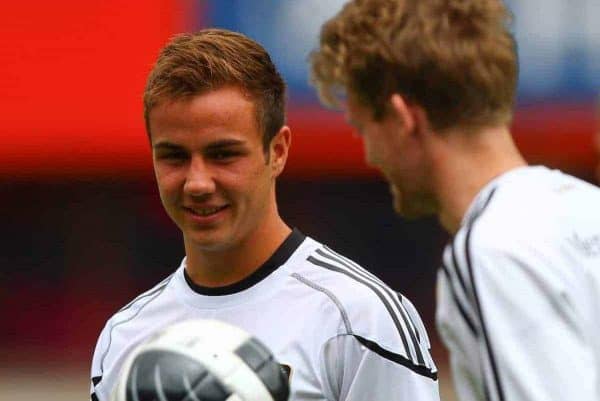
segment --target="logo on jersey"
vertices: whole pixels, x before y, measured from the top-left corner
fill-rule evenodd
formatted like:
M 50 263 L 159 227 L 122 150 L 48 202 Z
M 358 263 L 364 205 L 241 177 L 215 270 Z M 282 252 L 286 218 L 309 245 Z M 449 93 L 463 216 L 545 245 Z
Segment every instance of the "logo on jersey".
M 571 244 L 573 246 L 587 257 L 596 257 L 600 256 L 600 234 L 589 236 L 584 237 L 580 236 L 575 232 L 568 240 Z

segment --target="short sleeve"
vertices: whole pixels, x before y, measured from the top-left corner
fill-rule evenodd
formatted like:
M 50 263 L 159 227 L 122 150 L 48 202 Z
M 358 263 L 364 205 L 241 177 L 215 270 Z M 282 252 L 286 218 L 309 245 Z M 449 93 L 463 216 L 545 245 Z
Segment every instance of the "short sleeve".
M 417 373 L 392 358 L 389 353 L 372 351 L 372 346 L 364 344 L 360 339 L 352 335 L 340 335 L 331 339 L 323 346 L 320 365 L 321 375 L 324 379 L 327 399 L 334 401 L 439 401 L 439 395 L 438 382 L 436 378 Z

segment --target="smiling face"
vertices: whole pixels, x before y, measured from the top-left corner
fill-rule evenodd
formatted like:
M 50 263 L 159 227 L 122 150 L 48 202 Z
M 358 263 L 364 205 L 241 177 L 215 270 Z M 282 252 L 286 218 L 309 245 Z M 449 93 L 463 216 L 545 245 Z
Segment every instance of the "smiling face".
M 431 182 L 428 165 L 422 142 L 417 135 L 409 130 L 396 113 L 390 110 L 382 120 L 374 120 L 372 110 L 354 101 L 348 100 L 347 119 L 354 126 L 363 140 L 366 160 L 369 165 L 379 169 L 389 184 L 393 199 L 395 211 L 400 215 L 407 218 L 416 218 L 436 214 L 436 201 L 430 188 Z
M 237 87 L 224 87 L 190 98 L 163 102 L 152 110 L 149 117 L 154 168 L 161 199 L 166 211 L 183 233 L 186 246 L 194 246 L 204 250 L 218 251 L 234 247 L 259 230 L 261 226 L 278 216 L 275 200 L 275 177 L 283 170 L 289 142 L 289 129 L 283 127 L 271 143 L 270 155 L 265 154 L 253 102 Z

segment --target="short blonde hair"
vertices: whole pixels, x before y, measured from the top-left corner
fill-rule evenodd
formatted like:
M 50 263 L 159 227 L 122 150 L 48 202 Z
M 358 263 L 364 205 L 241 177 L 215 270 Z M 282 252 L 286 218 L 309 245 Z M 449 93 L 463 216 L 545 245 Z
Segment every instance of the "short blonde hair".
M 512 119 L 518 72 L 516 46 L 514 39 L 508 28 L 512 16 L 500 0 L 353 0 L 322 27 L 319 48 L 311 54 L 312 80 L 325 104 L 335 107 L 340 105 L 340 92 L 369 107 L 377 120 L 386 114 L 391 94 L 398 93 L 424 108 L 434 129 L 442 130 L 457 125 L 475 125 L 508 124 Z

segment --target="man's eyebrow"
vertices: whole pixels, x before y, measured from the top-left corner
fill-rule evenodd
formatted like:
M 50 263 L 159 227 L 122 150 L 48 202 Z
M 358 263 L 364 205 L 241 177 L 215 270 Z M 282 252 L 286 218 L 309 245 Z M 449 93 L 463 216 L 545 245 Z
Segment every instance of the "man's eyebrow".
M 224 148 L 244 145 L 245 143 L 244 141 L 236 139 L 224 139 L 211 142 L 204 147 L 207 150 L 211 150 Z M 153 150 L 180 150 L 184 148 L 179 145 L 169 142 L 165 141 L 161 141 L 153 145 Z
M 163 149 L 168 150 L 178 150 L 182 149 L 182 147 L 178 145 L 168 142 L 158 142 L 151 147 L 155 150 L 158 150 Z
M 222 148 L 239 146 L 244 145 L 244 141 L 235 139 L 224 139 L 209 143 L 205 148 L 207 150 L 221 149 Z

